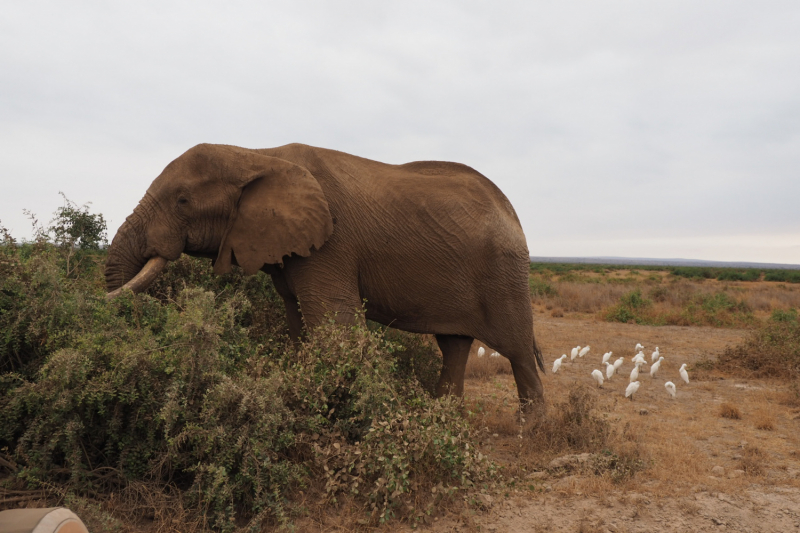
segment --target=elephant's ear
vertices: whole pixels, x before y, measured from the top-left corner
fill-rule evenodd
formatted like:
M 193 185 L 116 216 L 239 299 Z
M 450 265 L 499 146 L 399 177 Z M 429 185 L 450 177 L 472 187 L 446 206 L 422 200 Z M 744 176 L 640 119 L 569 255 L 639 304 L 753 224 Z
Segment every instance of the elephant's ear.
M 246 274 L 254 274 L 265 264 L 283 264 L 283 257 L 293 253 L 304 257 L 310 255 L 312 248 L 320 248 L 333 231 L 333 222 L 324 193 L 318 182 L 308 170 L 298 165 L 278 158 L 255 154 L 248 154 L 238 183 L 241 188 L 241 194 L 221 244 L 214 266 L 215 274 L 229 273 L 233 256 Z

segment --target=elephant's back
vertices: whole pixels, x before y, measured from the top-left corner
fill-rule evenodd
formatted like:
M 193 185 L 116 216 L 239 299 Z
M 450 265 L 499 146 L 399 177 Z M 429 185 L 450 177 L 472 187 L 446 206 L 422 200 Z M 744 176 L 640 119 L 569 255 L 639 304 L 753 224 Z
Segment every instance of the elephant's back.
M 477 249 L 507 255 L 522 256 L 528 261 L 526 240 L 516 213 L 509 200 L 493 182 L 471 167 L 460 163 L 440 161 L 418 161 L 398 165 L 388 164 L 337 151 L 295 143 L 272 149 L 258 150 L 263 153 L 288 160 L 305 167 L 317 178 L 326 195 L 339 231 L 356 230 L 364 239 L 373 240 L 378 232 L 383 241 L 398 249 L 409 247 L 419 250 L 422 243 L 438 251 L 447 250 L 456 254 L 474 253 Z

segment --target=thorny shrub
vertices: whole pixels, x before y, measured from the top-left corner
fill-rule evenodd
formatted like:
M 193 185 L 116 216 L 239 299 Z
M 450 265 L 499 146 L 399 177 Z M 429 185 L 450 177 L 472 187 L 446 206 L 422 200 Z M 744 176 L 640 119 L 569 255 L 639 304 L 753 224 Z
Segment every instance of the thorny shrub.
M 287 339 L 281 302 L 266 275 L 211 277 L 209 262 L 186 257 L 172 263 L 147 293 L 106 301 L 102 273 L 103 251 L 67 273 L 61 249 L 45 239 L 19 246 L 4 230 L 0 254 L 0 445 L 3 457 L 0 484 L 12 490 L 33 489 L 87 501 L 119 503 L 120 494 L 141 499 L 141 486 L 161 495 L 165 508 L 147 513 L 169 520 L 178 517 L 193 529 L 229 531 L 272 523 L 288 523 L 307 510 L 297 497 L 300 491 L 321 494 L 323 501 L 335 502 L 343 498 L 363 507 L 367 521 L 414 517 L 428 501 L 417 490 L 440 499 L 493 475 L 494 467 L 473 448 L 471 431 L 454 399 L 432 400 L 414 375 L 431 381 L 441 363 L 431 342 L 406 333 L 337 324 L 334 317 L 311 334 L 297 351 Z M 132 510 L 125 519 L 141 517 Z
M 715 366 L 719 369 L 753 377 L 773 377 L 790 381 L 800 379 L 800 322 L 797 318 L 797 314 L 790 311 L 773 313 L 772 318 L 750 333 L 743 343 L 737 346 L 726 348 L 724 352 L 718 356 Z

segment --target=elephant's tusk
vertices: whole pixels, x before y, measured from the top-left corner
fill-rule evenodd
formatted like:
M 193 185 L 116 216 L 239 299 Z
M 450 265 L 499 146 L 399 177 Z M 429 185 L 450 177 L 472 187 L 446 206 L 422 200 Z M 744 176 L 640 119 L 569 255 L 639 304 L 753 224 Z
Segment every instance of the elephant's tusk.
M 106 294 L 106 298 L 110 300 L 119 296 L 124 289 L 128 289 L 135 293 L 140 292 L 145 289 L 151 284 L 164 268 L 168 261 L 161 257 L 157 256 L 149 259 L 147 263 L 142 268 L 138 274 L 121 287 Z

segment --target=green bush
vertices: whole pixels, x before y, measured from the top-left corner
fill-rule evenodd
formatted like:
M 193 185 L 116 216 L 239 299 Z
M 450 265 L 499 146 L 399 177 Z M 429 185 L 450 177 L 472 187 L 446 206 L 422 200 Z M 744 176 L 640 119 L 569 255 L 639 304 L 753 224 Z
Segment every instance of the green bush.
M 546 297 L 555 296 L 559 293 L 552 284 L 543 278 L 538 276 L 531 276 L 529 279 L 529 286 L 531 297 Z
M 794 283 L 800 283 L 800 271 L 794 270 L 772 270 L 765 273 L 764 280 L 767 281 L 781 282 Z
M 212 276 L 209 261 L 184 257 L 172 263 L 147 292 L 106 301 L 102 270 L 103 250 L 92 251 L 91 259 L 68 265 L 64 258 L 76 248 L 59 246 L 47 237 L 19 246 L 5 231 L 0 253 L 0 449 L 18 467 L 0 483 L 11 490 L 35 488 L 102 502 L 138 483 L 165 501 L 157 516 L 188 512 L 195 528 L 227 531 L 289 521 L 305 511 L 298 491 L 321 491 L 326 501 L 346 499 L 364 507 L 368 520 L 376 523 L 397 516 L 413 516 L 430 501 L 431 487 L 440 487 L 434 498 L 467 488 L 494 475 L 494 467 L 473 448 L 470 428 L 461 416 L 459 402 L 452 399 L 433 400 L 422 388 L 432 387 L 442 361 L 430 339 L 382 328 L 337 325 L 334 319 L 315 330 L 297 350 L 287 339 L 282 303 L 266 274 L 246 277 L 237 272 L 221 277 Z M 143 514 L 149 507 L 135 506 Z
M 617 304 L 607 309 L 603 314 L 605 320 L 625 323 L 648 324 L 653 325 L 659 323 L 649 311 L 653 304 L 652 300 L 645 298 L 642 294 L 640 288 L 626 293 L 622 296 Z
M 794 322 L 798 321 L 798 313 L 796 309 L 791 309 L 785 310 L 779 309 L 775 309 L 772 313 L 770 319 L 776 322 Z
M 686 325 L 709 325 L 719 327 L 741 327 L 754 324 L 756 320 L 749 306 L 742 300 L 736 300 L 725 292 L 717 292 L 708 294 L 700 294 L 692 298 L 682 311 L 681 316 Z

